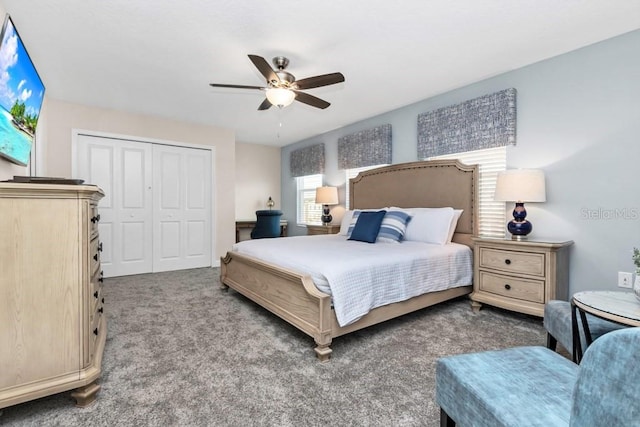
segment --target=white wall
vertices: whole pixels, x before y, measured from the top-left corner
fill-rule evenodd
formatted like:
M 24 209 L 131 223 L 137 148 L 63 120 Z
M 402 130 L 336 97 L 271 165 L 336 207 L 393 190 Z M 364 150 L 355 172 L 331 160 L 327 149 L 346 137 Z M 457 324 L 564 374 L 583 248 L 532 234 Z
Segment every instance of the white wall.
M 631 255 L 634 246 L 640 247 L 640 119 L 640 30 L 630 33 L 473 84 L 282 148 L 282 190 L 284 219 L 295 219 L 295 181 L 290 175 L 288 164 L 290 152 L 295 148 L 325 142 L 325 184 L 344 187 L 344 171 L 337 168 L 337 139 L 341 136 L 387 123 L 392 124 L 393 144 L 393 164 L 417 160 L 417 115 L 422 113 L 511 87 L 517 88 L 517 146 L 507 148 L 507 168 L 542 168 L 546 174 L 548 202 L 541 204 L 527 204 L 527 210 L 534 227 L 531 239 L 572 240 L 570 284 L 571 292 L 594 289 L 617 290 L 617 271 L 634 271 Z M 290 234 L 303 234 L 304 230 L 290 226 Z M 340 199 L 344 203 L 344 191 Z
M 236 143 L 236 179 L 235 186 L 236 198 L 235 217 L 239 220 L 255 220 L 255 210 L 267 209 L 266 202 L 270 196 L 275 202 L 274 209 L 281 209 L 281 192 L 280 181 L 281 165 L 280 148 L 253 144 Z M 251 229 L 240 229 L 240 239 L 245 240 L 249 238 Z
M 281 209 L 281 195 L 280 181 L 281 165 L 280 148 L 276 147 L 252 144 L 236 143 L 236 183 L 235 187 L 236 193 L 236 219 L 243 220 L 255 219 L 255 210 L 267 209 L 266 202 L 270 196 L 275 202 L 274 209 Z

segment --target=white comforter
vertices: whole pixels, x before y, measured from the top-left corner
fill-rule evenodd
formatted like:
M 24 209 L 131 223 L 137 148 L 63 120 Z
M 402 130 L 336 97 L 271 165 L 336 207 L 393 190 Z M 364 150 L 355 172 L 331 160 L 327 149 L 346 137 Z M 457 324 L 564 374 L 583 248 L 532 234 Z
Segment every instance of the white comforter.
M 357 320 L 374 308 L 395 302 L 402 301 L 424 293 L 472 284 L 472 251 L 466 246 L 454 243 L 443 246 L 410 241 L 405 241 L 399 244 L 383 243 L 372 244 L 348 240 L 342 235 L 319 235 L 243 241 L 234 245 L 232 250 L 309 275 L 319 290 L 332 296 L 335 313 L 340 326 L 345 326 Z

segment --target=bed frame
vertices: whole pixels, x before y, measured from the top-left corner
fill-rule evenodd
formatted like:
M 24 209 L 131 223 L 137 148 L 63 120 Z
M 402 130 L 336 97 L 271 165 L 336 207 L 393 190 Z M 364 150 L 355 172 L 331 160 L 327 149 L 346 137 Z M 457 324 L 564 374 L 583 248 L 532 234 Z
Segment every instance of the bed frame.
M 314 338 L 316 344 L 315 351 L 320 361 L 328 361 L 332 352 L 330 346 L 333 338 L 454 298 L 471 293 L 472 286 L 459 287 L 425 294 L 408 300 L 376 308 L 354 323 L 342 327 L 338 324 L 331 302 L 331 296 L 318 290 L 309 276 L 230 251 L 221 260 L 221 285 L 224 290 L 230 287 Z M 478 165 L 468 166 L 454 160 L 441 160 L 397 164 L 360 173 L 356 178 L 350 180 L 350 208 L 357 209 L 388 207 L 452 207 L 464 210 L 457 226 L 453 241 L 472 247 L 472 237 L 477 235 L 477 211 Z

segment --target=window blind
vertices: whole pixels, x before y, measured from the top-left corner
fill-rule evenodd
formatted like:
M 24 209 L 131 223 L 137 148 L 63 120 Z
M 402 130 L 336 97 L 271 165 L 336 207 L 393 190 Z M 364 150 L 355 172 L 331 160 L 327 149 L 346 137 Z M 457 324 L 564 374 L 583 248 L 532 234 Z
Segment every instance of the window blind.
M 445 159 L 457 159 L 463 163 L 470 165 L 479 164 L 478 214 L 479 222 L 479 235 L 485 237 L 489 237 L 504 238 L 506 226 L 505 202 L 497 202 L 493 200 L 498 172 L 506 170 L 506 147 L 500 147 L 431 157 L 426 160 Z
M 323 174 L 316 174 L 312 175 L 302 176 L 296 178 L 297 192 L 297 223 L 303 225 L 321 225 L 322 205 L 315 203 L 315 196 L 316 188 L 322 186 Z

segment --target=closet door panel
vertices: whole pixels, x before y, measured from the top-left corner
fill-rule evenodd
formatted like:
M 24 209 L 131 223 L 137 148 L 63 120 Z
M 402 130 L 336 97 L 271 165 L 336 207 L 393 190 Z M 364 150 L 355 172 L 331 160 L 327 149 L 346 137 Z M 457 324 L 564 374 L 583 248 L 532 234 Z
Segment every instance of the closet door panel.
M 154 271 L 164 271 L 211 266 L 211 184 L 210 151 L 163 145 L 154 145 L 154 184 L 156 197 L 154 199 Z

